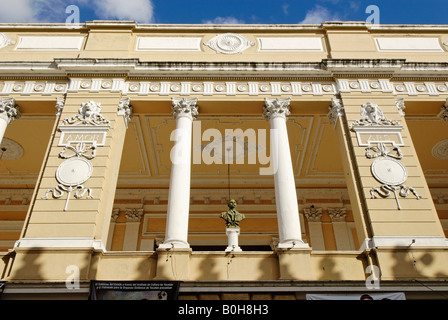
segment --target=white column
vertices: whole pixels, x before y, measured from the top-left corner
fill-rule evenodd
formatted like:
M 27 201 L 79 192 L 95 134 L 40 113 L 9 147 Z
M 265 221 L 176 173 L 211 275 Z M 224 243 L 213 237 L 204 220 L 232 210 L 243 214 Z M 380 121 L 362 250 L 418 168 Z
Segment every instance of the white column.
M 279 239 L 278 248 L 303 248 L 308 246 L 302 239 L 295 183 L 290 151 L 286 122 L 287 117 L 290 113 L 289 109 L 290 99 L 271 99 L 265 98 L 264 117 L 270 122 L 271 132 L 270 146 L 271 159 L 274 170 L 275 193 L 279 234 Z
M 171 163 L 172 161 L 168 201 L 165 241 L 158 248 L 188 248 L 190 247 L 187 241 L 188 233 L 188 221 L 189 215 L 190 193 L 191 159 L 192 123 L 197 117 L 198 113 L 198 108 L 196 105 L 197 99 L 181 99 L 173 98 L 172 101 L 173 114 L 176 119 L 176 129 L 171 135 L 171 140 L 175 140 L 175 144 L 171 152 Z
M 19 118 L 20 117 L 20 113 L 18 107 L 15 103 L 15 98 L 5 99 L 0 98 L 0 144 L 2 141 L 3 137 L 6 130 L 6 128 L 10 122 L 15 120 Z

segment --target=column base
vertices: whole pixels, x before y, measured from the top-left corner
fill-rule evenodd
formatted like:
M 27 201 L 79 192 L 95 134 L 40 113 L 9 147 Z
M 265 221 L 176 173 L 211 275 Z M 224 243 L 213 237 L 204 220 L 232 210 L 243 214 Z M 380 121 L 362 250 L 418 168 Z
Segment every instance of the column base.
M 171 250 L 161 249 L 160 248 L 156 250 L 157 254 L 157 266 L 156 275 L 154 280 L 161 280 L 184 281 L 189 280 L 190 259 L 191 259 L 192 250 L 187 248 L 175 248 Z
M 307 247 L 297 248 L 288 248 L 282 249 L 277 247 L 276 252 L 278 256 L 279 262 L 279 280 L 303 280 L 307 281 L 311 280 L 315 280 L 313 274 L 312 270 L 311 257 L 311 248 Z
M 166 241 L 158 246 L 158 248 L 163 249 L 177 249 L 175 248 L 184 249 L 189 249 L 190 247 L 189 243 L 181 240 L 166 240 Z
M 302 248 L 310 248 L 309 245 L 302 240 L 285 240 L 278 243 L 277 246 L 278 249 L 283 249 Z

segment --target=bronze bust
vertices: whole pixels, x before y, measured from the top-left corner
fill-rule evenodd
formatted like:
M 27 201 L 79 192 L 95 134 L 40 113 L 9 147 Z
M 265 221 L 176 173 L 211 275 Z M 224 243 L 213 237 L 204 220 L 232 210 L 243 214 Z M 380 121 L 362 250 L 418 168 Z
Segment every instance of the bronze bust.
M 245 215 L 241 213 L 240 213 L 235 209 L 237 205 L 236 201 L 232 199 L 232 200 L 229 201 L 228 205 L 229 209 L 227 212 L 223 212 L 220 214 L 220 218 L 226 221 L 226 227 L 229 228 L 238 228 L 241 221 L 245 219 Z

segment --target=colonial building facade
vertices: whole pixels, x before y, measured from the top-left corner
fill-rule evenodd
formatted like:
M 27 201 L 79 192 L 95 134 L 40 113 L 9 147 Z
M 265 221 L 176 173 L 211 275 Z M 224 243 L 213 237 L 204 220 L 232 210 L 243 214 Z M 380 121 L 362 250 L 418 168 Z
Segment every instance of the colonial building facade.
M 305 299 L 313 295 L 376 295 L 399 294 L 407 299 L 448 297 L 448 99 L 448 25 L 374 25 L 361 22 L 327 22 L 320 25 L 148 25 L 125 21 L 91 21 L 74 28 L 64 24 L 0 24 L 0 218 L 1 280 L 5 282 L 2 299 L 45 298 L 88 299 L 91 281 L 179 281 L 179 299 Z M 219 218 L 222 213 L 241 214 L 237 224 Z

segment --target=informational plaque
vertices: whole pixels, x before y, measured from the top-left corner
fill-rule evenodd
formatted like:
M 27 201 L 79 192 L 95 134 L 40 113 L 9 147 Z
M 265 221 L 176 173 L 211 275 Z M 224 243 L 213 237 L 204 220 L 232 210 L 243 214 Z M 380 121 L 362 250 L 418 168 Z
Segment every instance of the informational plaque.
M 170 281 L 91 281 L 89 299 L 92 300 L 177 300 L 179 290 L 180 282 Z

